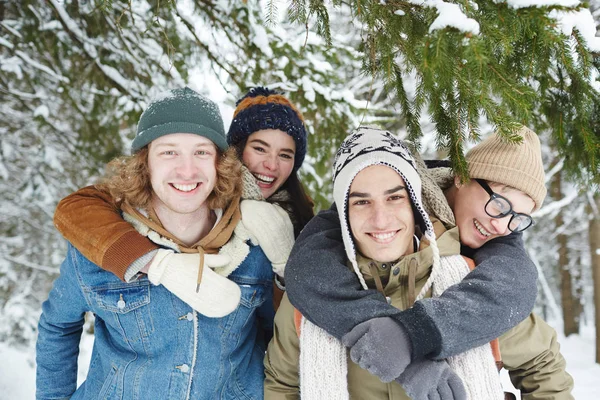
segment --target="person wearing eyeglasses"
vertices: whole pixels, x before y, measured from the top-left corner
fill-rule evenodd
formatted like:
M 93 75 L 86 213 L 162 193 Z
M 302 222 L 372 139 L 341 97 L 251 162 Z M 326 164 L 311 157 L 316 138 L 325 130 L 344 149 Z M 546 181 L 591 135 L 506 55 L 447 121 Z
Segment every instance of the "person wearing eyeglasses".
M 538 317 L 531 313 L 537 293 L 537 270 L 523 246 L 522 232 L 533 224 L 532 213 L 541 207 L 546 192 L 539 138 L 531 129 L 523 127 L 515 133 L 522 138 L 519 144 L 508 143 L 496 132 L 469 151 L 466 156 L 471 180 L 465 182 L 453 175 L 447 164 L 436 162 L 421 165 L 422 193 L 424 206 L 429 215 L 440 220 L 447 230 L 458 226 L 462 254 L 473 259 L 477 266 L 459 283 L 448 288 L 441 296 L 419 300 L 411 307 L 401 311 L 389 305 L 384 296 L 376 290 L 361 290 L 360 281 L 346 268 L 338 214 L 335 207 L 321 212 L 311 220 L 297 239 L 286 266 L 287 294 L 292 305 L 306 318 L 345 344 L 353 361 L 385 381 L 400 377 L 409 364 L 428 359 L 439 360 L 462 353 L 499 337 L 501 358 L 515 386 L 521 390 L 522 399 L 572 399 L 573 380 L 565 370 L 565 361 L 560 353 L 555 331 Z M 388 285 L 406 285 L 409 300 L 416 276 L 409 268 L 400 268 L 392 262 L 378 267 Z M 414 243 L 421 239 L 417 232 Z M 419 374 L 413 373 L 414 379 L 419 379 Z

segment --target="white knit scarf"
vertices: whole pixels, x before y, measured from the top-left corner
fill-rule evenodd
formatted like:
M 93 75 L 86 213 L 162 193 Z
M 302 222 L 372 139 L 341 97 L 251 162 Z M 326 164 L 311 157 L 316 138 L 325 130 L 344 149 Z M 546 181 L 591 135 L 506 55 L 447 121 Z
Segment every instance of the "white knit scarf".
M 349 398 L 347 383 L 347 355 L 345 347 L 335 338 L 303 317 L 301 322 L 300 339 L 300 388 L 301 398 L 305 400 L 320 400 L 325 399 L 344 400 Z M 447 359 L 448 363 L 461 378 L 465 387 L 468 400 L 502 400 L 504 396 L 490 345 L 486 344 Z M 440 268 L 432 268 L 432 274 L 416 299 L 421 299 L 431 287 L 433 297 L 440 296 L 442 292 L 450 286 L 461 281 L 470 270 L 462 255 L 441 257 Z

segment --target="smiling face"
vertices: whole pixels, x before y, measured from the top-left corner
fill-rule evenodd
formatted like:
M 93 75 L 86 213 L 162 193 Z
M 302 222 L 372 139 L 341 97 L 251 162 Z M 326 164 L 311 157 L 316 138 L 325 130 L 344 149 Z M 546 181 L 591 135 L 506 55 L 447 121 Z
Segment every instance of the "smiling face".
M 281 130 L 268 129 L 255 132 L 249 136 L 243 151 L 242 156 L 243 162 L 254 176 L 264 198 L 266 199 L 276 192 L 286 181 L 293 170 L 296 146 L 293 138 L 289 135 Z
M 350 187 L 348 199 L 348 214 L 351 233 L 358 250 L 365 256 L 380 262 L 393 262 L 405 255 L 413 252 L 413 237 L 415 229 L 415 222 L 408 192 L 404 181 L 400 175 L 390 167 L 379 165 L 375 165 L 366 168 L 356 175 Z
M 149 144 L 148 164 L 153 195 L 152 202 L 159 215 L 170 215 L 174 217 L 197 212 L 208 208 L 206 200 L 212 191 L 216 181 L 216 172 L 217 150 L 212 141 L 199 135 L 178 133 L 160 137 Z
M 475 249 L 479 248 L 492 239 L 510 234 L 508 227 L 511 215 L 501 218 L 491 218 L 484 209 L 491 196 L 475 181 L 471 179 L 468 184 L 460 184 L 457 177 L 455 183 L 458 187 L 454 191 L 453 209 L 457 225 L 459 229 L 461 243 Z M 528 195 L 516 189 L 500 184 L 489 182 L 491 189 L 511 201 L 513 212 L 529 214 L 533 211 L 535 203 Z

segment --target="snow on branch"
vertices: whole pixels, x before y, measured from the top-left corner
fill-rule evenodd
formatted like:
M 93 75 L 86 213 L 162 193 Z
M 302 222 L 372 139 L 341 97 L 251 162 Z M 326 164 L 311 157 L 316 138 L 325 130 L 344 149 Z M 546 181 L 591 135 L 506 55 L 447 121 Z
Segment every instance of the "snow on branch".
M 13 262 L 29 268 L 46 272 L 54 274 L 59 274 L 59 271 L 60 272 L 58 268 L 53 268 L 41 265 L 35 264 L 23 259 L 19 259 L 9 256 L 5 254 L 1 257 L 5 259 L 5 260 Z
M 142 98 L 141 94 L 138 92 L 132 93 L 133 89 L 130 81 L 129 81 L 116 69 L 101 62 L 98 56 L 98 52 L 95 45 L 79 27 L 75 21 L 69 16 L 59 1 L 55 0 L 49 0 L 49 1 L 55 9 L 66 28 L 75 38 L 81 45 L 86 54 L 93 60 L 98 68 L 111 80 L 125 92 L 128 92 L 133 98 Z
M 441 0 L 408 0 L 408 3 L 421 6 L 426 6 L 431 8 L 435 8 L 439 11 L 437 17 L 430 26 L 429 31 L 430 33 L 436 30 L 442 29 L 447 27 L 451 27 L 463 32 L 478 35 L 480 31 L 479 23 L 475 20 L 466 16 L 463 12 L 458 4 L 448 3 Z
M 57 73 L 50 68 L 32 59 L 25 53 L 19 50 L 15 51 L 15 53 L 18 56 L 25 62 L 35 68 L 47 74 L 60 81 L 65 83 L 69 83 L 69 79 Z
M 593 52 L 600 52 L 600 37 L 596 37 L 596 23 L 593 16 L 588 8 L 574 9 L 581 4 L 579 0 L 505 0 L 506 4 L 510 7 L 516 9 L 534 7 L 550 7 L 554 6 L 559 7 L 573 8 L 573 10 L 562 10 L 554 9 L 549 13 L 549 17 L 555 19 L 558 23 L 557 29 L 569 37 L 576 28 L 585 40 L 589 50 Z M 496 0 L 499 3 L 505 2 Z

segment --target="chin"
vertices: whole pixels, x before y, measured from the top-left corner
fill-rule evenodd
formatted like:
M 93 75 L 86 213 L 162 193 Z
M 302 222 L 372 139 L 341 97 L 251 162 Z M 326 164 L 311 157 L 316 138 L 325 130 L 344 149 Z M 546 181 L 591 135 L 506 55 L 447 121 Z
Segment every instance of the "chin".
M 367 256 L 375 261 L 387 263 L 390 262 L 394 262 L 402 257 L 404 254 L 395 250 L 376 250 L 372 252 L 372 256 Z

